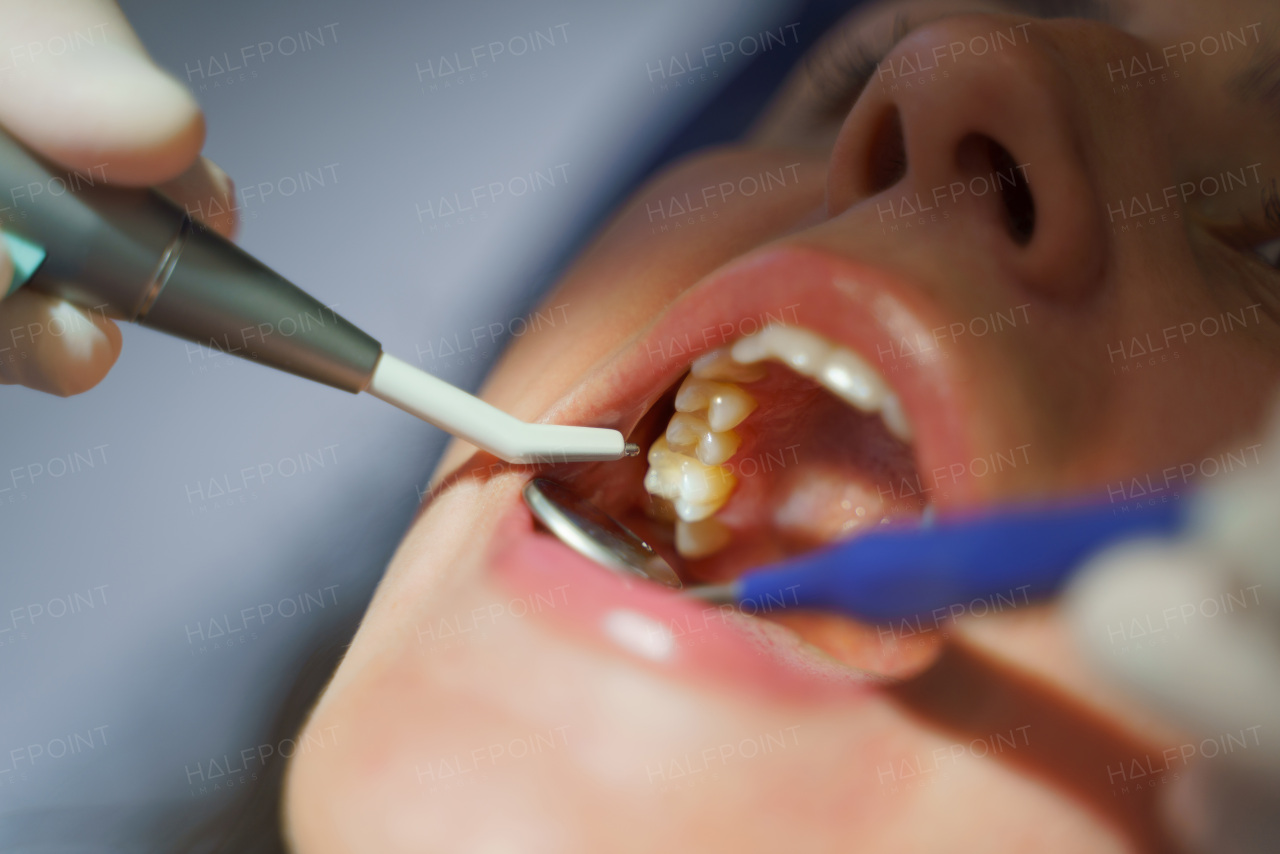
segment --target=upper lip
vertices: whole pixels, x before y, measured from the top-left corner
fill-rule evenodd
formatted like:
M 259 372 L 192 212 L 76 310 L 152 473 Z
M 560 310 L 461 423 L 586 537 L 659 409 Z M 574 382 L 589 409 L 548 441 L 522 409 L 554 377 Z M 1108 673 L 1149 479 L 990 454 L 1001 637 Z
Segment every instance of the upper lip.
M 821 249 L 794 244 L 757 251 L 718 270 L 687 291 L 609 361 L 551 407 L 541 420 L 613 427 L 628 436 L 643 415 L 684 372 L 695 357 L 723 346 L 773 320 L 806 327 L 853 351 L 878 368 L 898 396 L 913 427 L 917 469 L 924 489 L 931 490 L 935 473 L 972 457 L 972 401 L 965 397 L 965 384 L 959 381 L 960 360 L 916 358 L 903 355 L 897 341 L 928 341 L 932 330 L 945 325 L 946 319 L 929 317 L 931 310 L 908 281 L 884 269 Z M 932 497 L 939 504 L 969 504 L 978 498 L 976 481 L 960 479 Z

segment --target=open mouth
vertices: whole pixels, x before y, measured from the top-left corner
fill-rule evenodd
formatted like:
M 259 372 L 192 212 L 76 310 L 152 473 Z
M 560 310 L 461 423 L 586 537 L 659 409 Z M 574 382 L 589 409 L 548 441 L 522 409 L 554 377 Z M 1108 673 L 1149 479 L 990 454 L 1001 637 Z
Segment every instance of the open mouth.
M 692 360 L 687 373 L 652 406 L 631 436 L 648 453 L 624 472 L 616 466 L 599 466 L 593 490 L 611 514 L 667 553 L 686 583 L 722 581 L 761 565 L 798 554 L 892 519 L 922 515 L 926 501 L 912 485 L 918 482 L 908 420 L 895 393 L 875 369 L 857 354 L 804 327 L 772 325 Z
M 668 353 L 653 346 L 671 331 L 660 324 L 637 350 L 665 356 L 647 367 L 651 386 L 625 389 L 623 382 L 642 383 L 634 364 L 619 371 L 605 396 L 640 392 L 648 403 L 627 436 L 645 451 L 640 457 L 617 462 L 567 465 L 546 474 L 565 483 L 648 541 L 676 570 L 686 585 L 725 582 L 751 570 L 863 532 L 882 523 L 931 515 L 936 490 L 925 466 L 956 455 L 961 436 L 953 427 L 960 415 L 954 394 L 936 392 L 951 380 L 944 365 L 906 361 L 886 370 L 867 353 L 896 353 L 893 339 L 919 323 L 914 314 L 888 310 L 886 288 L 870 281 L 850 296 L 852 275 L 845 275 L 843 296 L 823 254 L 786 250 L 775 262 L 793 273 L 808 270 L 786 307 L 770 304 L 767 263 L 748 272 L 763 284 L 754 292 L 750 282 L 736 281 L 736 307 L 728 317 L 715 315 L 725 302 L 713 295 L 717 280 L 683 312 L 674 306 L 668 314 L 679 322 L 727 331 L 715 344 Z M 769 615 L 847 663 L 878 669 L 884 652 L 848 655 L 857 638 L 875 637 L 875 630 L 844 618 L 782 613 Z M 961 489 L 951 491 L 940 504 L 968 503 Z M 744 323 L 745 318 L 786 318 L 786 322 Z M 824 311 L 834 296 L 842 311 Z M 763 299 L 763 305 L 750 306 L 752 292 Z M 802 296 L 807 287 L 825 300 Z

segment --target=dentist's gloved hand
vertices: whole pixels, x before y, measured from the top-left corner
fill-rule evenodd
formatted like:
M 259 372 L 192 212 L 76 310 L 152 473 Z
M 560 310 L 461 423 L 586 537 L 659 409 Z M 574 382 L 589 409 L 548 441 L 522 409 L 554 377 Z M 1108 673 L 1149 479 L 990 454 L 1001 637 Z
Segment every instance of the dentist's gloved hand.
M 205 133 L 203 118 L 193 96 L 177 81 L 154 65 L 113 0 L 0 0 L 0 124 L 39 155 L 95 180 L 133 186 L 156 185 L 188 209 L 231 211 L 232 184 L 221 170 L 199 156 Z M 121 348 L 121 332 L 101 311 L 85 310 L 24 287 L 0 301 L 0 383 L 20 384 L 62 396 L 79 393 L 96 385 L 115 363 Z M 0 187 L 0 232 L 19 209 L 12 196 L 16 188 Z M 0 240 L 0 296 L 7 291 L 12 278 L 12 262 Z M 207 223 L 229 237 L 236 227 L 233 213 Z
M 1244 456 L 1246 466 L 1209 483 L 1196 503 L 1194 531 L 1172 544 L 1136 543 L 1121 545 L 1095 558 L 1073 581 L 1064 599 L 1075 635 L 1096 665 L 1196 737 L 1148 763 L 1163 774 L 1125 778 L 1126 785 L 1160 785 L 1168 824 L 1190 850 L 1226 854 L 1280 851 L 1280 409 L 1257 463 L 1251 451 Z

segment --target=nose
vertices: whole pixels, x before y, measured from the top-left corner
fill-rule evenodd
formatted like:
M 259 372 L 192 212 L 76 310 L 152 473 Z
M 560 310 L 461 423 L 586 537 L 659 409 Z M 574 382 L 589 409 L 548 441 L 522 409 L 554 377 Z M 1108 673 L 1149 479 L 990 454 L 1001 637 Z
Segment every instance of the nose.
M 1098 286 L 1105 260 L 1106 233 L 1087 161 L 1086 120 L 1063 53 L 1045 26 L 985 15 L 965 15 L 924 26 L 905 37 L 883 61 L 842 125 L 828 172 L 828 213 L 834 217 L 856 207 L 883 222 L 929 212 L 947 228 L 961 229 L 962 244 L 987 253 L 1026 290 L 1062 302 L 1080 301 Z

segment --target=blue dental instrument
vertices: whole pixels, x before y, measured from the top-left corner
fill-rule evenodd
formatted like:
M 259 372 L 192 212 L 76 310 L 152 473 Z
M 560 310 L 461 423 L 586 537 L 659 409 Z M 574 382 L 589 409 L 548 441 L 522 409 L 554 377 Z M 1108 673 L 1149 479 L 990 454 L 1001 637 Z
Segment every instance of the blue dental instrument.
M 749 572 L 729 584 L 689 588 L 684 594 L 713 603 L 730 603 L 753 615 L 785 608 L 841 613 L 865 622 L 878 623 L 931 616 L 935 623 L 964 609 L 975 600 L 1023 605 L 1053 595 L 1088 557 L 1107 545 L 1132 537 L 1169 535 L 1182 531 L 1187 522 L 1189 499 L 1133 509 L 1105 502 L 1011 506 L 940 519 L 927 526 L 891 525 L 764 569 Z

